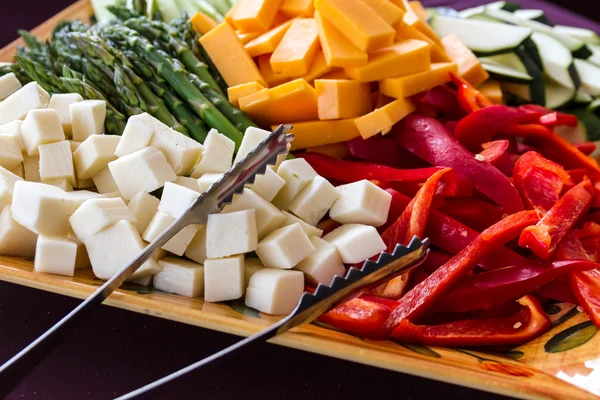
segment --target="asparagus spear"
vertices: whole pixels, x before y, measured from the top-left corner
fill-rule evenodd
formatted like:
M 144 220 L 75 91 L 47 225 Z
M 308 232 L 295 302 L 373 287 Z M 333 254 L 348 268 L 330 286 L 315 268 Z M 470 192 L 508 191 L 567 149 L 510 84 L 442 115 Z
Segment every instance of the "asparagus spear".
M 222 22 L 224 18 L 224 16 L 216 10 L 214 6 L 206 1 L 202 0 L 193 0 L 193 4 L 202 12 L 212 18 L 216 21 L 218 22 Z
M 27 83 L 31 82 L 31 80 L 27 74 L 16 64 L 12 63 L 0 63 L 0 76 L 2 76 L 10 73 L 14 73 L 19 80 L 23 85 Z
M 126 122 L 126 117 L 117 110 L 104 97 L 99 91 L 81 80 L 59 77 L 50 71 L 45 70 L 41 65 L 25 57 L 16 56 L 17 63 L 27 74 L 30 78 L 52 93 L 78 93 L 83 97 L 87 99 L 94 99 L 107 101 L 107 108 L 105 122 L 105 126 L 108 132 L 119 135 L 123 132 Z
M 28 48 L 34 50 L 43 50 L 44 48 L 44 42 L 39 39 L 26 30 L 18 30 L 18 33 Z
M 240 110 L 235 107 L 223 96 L 210 87 L 197 76 L 189 72 L 188 76 L 189 80 L 200 90 L 208 100 L 218 108 L 236 127 L 241 132 L 245 132 L 248 127 L 256 127 L 256 124 Z
M 119 28 L 110 27 L 106 29 L 106 34 L 114 40 L 118 42 L 125 43 L 136 53 L 147 60 L 154 68 L 188 104 L 194 112 L 198 114 L 209 126 L 216 129 L 230 138 L 236 143 L 238 149 L 242 139 L 242 134 L 187 78 L 187 71 L 176 67 L 168 56 L 155 47 L 149 40 L 141 36 L 131 29 L 123 27 Z
M 125 21 L 126 26 L 138 32 L 150 40 L 159 42 L 164 51 L 170 51 L 178 57 L 189 71 L 199 76 L 204 81 L 220 93 L 221 89 L 210 73 L 206 64 L 200 61 L 189 48 L 188 46 L 176 39 L 175 34 L 167 24 L 156 21 L 150 21 L 146 19 L 138 18 Z

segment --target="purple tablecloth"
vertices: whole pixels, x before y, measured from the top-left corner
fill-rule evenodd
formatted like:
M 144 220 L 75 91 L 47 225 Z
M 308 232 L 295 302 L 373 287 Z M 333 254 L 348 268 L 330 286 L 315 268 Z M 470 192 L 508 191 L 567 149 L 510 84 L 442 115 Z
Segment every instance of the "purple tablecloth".
M 87 320 L 59 347 L 54 351 L 9 398 L 18 399 L 107 399 L 126 392 L 184 366 L 235 341 L 235 337 L 186 325 L 103 306 L 91 319 Z M 379 398 L 428 399 L 501 398 L 472 390 L 266 344 L 225 362 L 208 367 L 179 382 L 168 398 L 240 399 L 271 398 L 286 399 L 328 398 L 361 399 Z M 78 304 L 77 300 L 1 282 L 0 287 L 0 363 L 9 358 Z M 0 16 L 0 46 L 14 39 L 16 28 L 31 29 L 69 4 L 69 0 L 24 0 L 16 7 L 4 7 Z M 526 8 L 544 8 L 552 20 L 562 24 L 581 26 L 600 31 L 594 22 L 540 1 L 521 0 Z M 564 4 L 599 19 L 600 13 L 597 0 L 564 0 Z M 483 0 L 423 0 L 426 6 L 449 6 L 461 9 L 481 4 Z

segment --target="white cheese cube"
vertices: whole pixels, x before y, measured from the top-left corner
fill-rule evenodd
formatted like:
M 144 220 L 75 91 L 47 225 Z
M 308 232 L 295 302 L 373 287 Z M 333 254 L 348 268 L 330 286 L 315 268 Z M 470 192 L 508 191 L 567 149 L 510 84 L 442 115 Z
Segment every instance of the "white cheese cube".
M 268 268 L 290 269 L 294 267 L 314 251 L 315 249 L 308 237 L 299 224 L 295 224 L 278 229 L 272 232 L 259 243 L 256 250 L 257 255 L 264 265 Z
M 182 186 L 200 193 L 199 189 L 198 180 L 193 178 L 182 176 L 178 176 L 175 181 L 174 183 L 178 185 Z
M 185 256 L 198 263 L 203 264 L 207 257 L 206 254 L 206 225 L 198 226 L 198 230 L 185 252 Z
M 165 129 L 156 129 L 149 144 L 155 147 L 162 151 L 167 160 L 177 175 L 189 175 L 196 165 L 202 154 L 203 146 L 194 140 L 173 129 L 168 127 Z
M 24 175 L 25 173 L 24 179 L 31 182 L 41 182 L 40 171 L 40 163 L 39 156 L 29 156 L 25 154 L 23 163 L 24 169 Z
M 34 262 L 34 268 L 36 272 L 42 272 L 70 276 L 74 275 L 77 252 L 77 243 L 64 237 L 40 235 L 37 240 L 36 251 Z
M 68 197 L 69 194 L 57 187 L 45 184 L 18 180 L 14 185 L 13 200 L 11 207 L 12 217 L 20 224 L 34 232 L 39 234 L 60 236 L 65 235 L 71 230 L 68 219 L 73 214 L 80 204 L 77 197 Z
M 116 159 L 115 150 L 121 138 L 115 135 L 91 135 L 83 142 L 73 154 L 77 176 L 82 179 L 91 179 L 107 167 L 108 163 Z
M 312 253 L 296 266 L 297 269 L 305 273 L 308 281 L 314 284 L 320 284 L 329 285 L 336 274 L 341 277 L 345 276 L 346 271 L 341 258 L 336 248 L 331 244 L 317 237 L 311 237 L 310 240 L 316 250 Z
M 197 164 L 191 173 L 191 177 L 197 178 L 206 173 L 224 173 L 231 169 L 233 156 L 235 149 L 235 143 L 226 136 L 219 133 L 215 129 L 211 129 L 204 143 L 204 149 L 199 162 Z
M 9 171 L 12 173 L 18 176 L 23 179 L 24 179 L 25 176 L 23 163 L 21 163 L 11 170 Z
M 37 109 L 29 112 L 25 118 L 21 128 L 22 135 L 28 156 L 34 156 L 39 154 L 38 149 L 39 145 L 60 142 L 65 140 L 64 132 L 57 112 L 53 110 L 45 109 Z
M 299 159 L 286 160 L 281 164 L 277 170 L 277 174 L 284 179 L 286 183 L 273 200 L 274 205 L 283 210 L 287 209 L 290 204 L 294 199 L 317 175 L 314 169 L 303 158 L 297 158 Z
M 202 193 L 206 191 L 215 183 L 223 177 L 223 174 L 217 173 L 206 173 L 201 176 L 197 181 L 199 192 Z
M 90 199 L 107 198 L 109 196 L 85 190 L 77 190 L 79 191 L 69 192 L 65 194 L 66 198 L 66 201 L 74 203 L 78 207 L 82 205 L 86 201 Z
M 154 132 L 153 128 L 147 122 L 147 114 L 142 114 L 131 116 L 128 120 L 119 143 L 115 151 L 115 155 L 121 157 L 137 151 L 149 146 Z
M 39 163 L 40 169 L 40 175 L 42 182 L 64 179 L 68 180 L 71 185 L 75 185 L 75 171 L 73 161 L 73 157 L 70 145 L 68 141 L 63 141 L 55 143 L 39 145 L 39 153 L 40 159 Z
M 339 196 L 334 186 L 321 176 L 317 176 L 299 193 L 289 206 L 289 210 L 308 223 L 312 225 L 317 225 L 324 216 Z
M 353 223 L 364 224 L 378 227 L 384 224 L 387 220 L 392 196 L 384 190 L 366 179 L 361 181 L 339 186 L 336 189 L 340 195 L 331 208 L 329 214 L 331 219 L 344 224 Z
M 259 258 L 251 257 L 247 257 L 245 260 L 245 287 L 248 287 L 250 279 L 255 273 L 265 268 Z
M 50 95 L 35 82 L 32 82 L 27 84 L 0 103 L 0 125 L 6 124 L 15 120 L 23 120 L 30 110 L 46 108 L 50 99 Z
M 302 272 L 298 271 L 293 271 L 266 268 L 255 273 L 250 280 L 249 285 L 246 291 L 245 302 L 246 306 L 250 307 L 264 313 L 275 315 L 286 315 L 291 313 L 295 308 L 299 302 L 304 290 L 304 278 Z
M 106 167 L 93 177 L 92 178 L 93 183 L 98 191 L 98 193 L 102 194 L 115 192 L 120 191 L 108 167 Z
M 18 79 L 15 74 L 11 72 L 7 74 L 0 77 L 0 101 L 4 100 L 17 91 L 22 87 L 21 83 Z
M 241 160 L 265 139 L 272 133 L 270 132 L 259 128 L 253 127 L 248 127 L 245 132 L 241 143 L 238 151 L 234 160 L 233 165 L 237 164 Z
M 0 167 L 0 207 L 3 208 L 7 205 L 11 204 L 13 197 L 14 186 L 17 181 L 22 181 L 23 179 L 13 173 L 9 171 L 4 168 Z
M 241 194 L 234 195 L 231 204 L 224 206 L 222 212 L 224 214 L 238 211 L 254 209 L 256 212 L 256 226 L 259 241 L 281 225 L 285 218 L 279 209 L 250 189 L 245 188 Z
M 154 276 L 153 284 L 156 289 L 192 298 L 201 296 L 204 291 L 204 267 L 199 264 L 178 258 L 168 257 L 158 262 L 162 270 Z
M 20 148 L 22 152 L 26 152 L 26 148 L 24 142 L 22 134 L 22 127 L 23 121 L 19 120 L 14 121 L 0 126 L 0 135 L 6 135 L 13 136 L 16 138 Z
M 296 216 L 284 210 L 283 213 L 285 218 L 283 222 L 279 228 L 299 223 L 302 228 L 309 238 L 314 236 L 321 237 L 323 234 L 323 230 L 309 224 L 304 221 Z
M 382 239 L 374 227 L 360 224 L 345 224 L 326 235 L 322 238 L 333 245 L 339 253 L 343 262 L 348 264 L 361 262 L 386 250 L 386 246 Z
M 182 256 L 192 241 L 198 230 L 198 225 L 189 225 L 181 230 L 161 248 L 179 256 Z M 173 223 L 176 219 L 167 214 L 157 210 L 143 235 L 143 239 L 151 243 L 154 240 Z
M 144 233 L 157 211 L 160 200 L 157 198 L 145 192 L 140 192 L 131 199 L 128 204 L 128 207 L 134 215 L 135 219 L 134 225 L 140 234 Z
M 247 187 L 253 190 L 264 198 L 268 201 L 272 201 L 279 192 L 285 185 L 285 181 L 269 166 L 266 170 L 264 175 L 256 175 L 255 180 L 253 184 L 248 184 Z
M 60 179 L 56 179 L 48 180 L 43 183 L 45 183 L 49 185 L 55 186 L 65 191 L 65 192 L 69 192 L 73 191 L 73 187 L 70 182 L 70 181 L 64 178 Z
M 206 238 L 206 252 L 208 258 L 217 258 L 246 253 L 256 250 L 258 241 L 256 223 L 256 213 L 254 209 L 222 214 L 212 214 L 208 216 Z
M 104 125 L 106 114 L 106 102 L 102 100 L 86 100 L 70 104 L 70 111 L 72 131 L 72 138 L 75 140 L 82 141 L 95 134 L 102 134 L 104 131 Z
M 85 244 L 92 266 L 93 271 L 96 276 L 101 279 L 109 279 L 127 265 L 144 249 L 145 245 L 135 227 L 128 221 L 122 220 L 88 239 Z M 147 260 L 129 279 L 133 280 L 155 274 L 161 270 L 154 258 Z
M 69 140 L 70 146 L 71 144 L 71 150 L 73 154 L 79 147 L 83 142 L 84 141 Z
M 164 186 L 158 210 L 167 214 L 176 219 L 182 216 L 201 194 L 198 192 L 168 181 Z
M 73 214 L 69 219 L 72 228 L 77 237 L 80 241 L 84 242 L 90 237 L 122 220 L 126 220 L 131 222 L 135 222 L 135 216 L 121 198 L 101 198 L 97 199 L 91 199 L 84 202 Z
M 66 136 L 71 137 L 72 135 L 72 128 L 70 106 L 75 103 L 83 101 L 83 97 L 79 94 L 75 93 L 69 93 L 65 94 L 53 94 L 50 100 L 48 105 L 48 109 L 53 109 L 58 113 L 60 122 L 63 128 L 64 132 Z
M 94 183 L 93 179 L 81 179 L 76 176 L 74 188 L 80 189 L 84 189 L 97 190 Z
M 20 146 L 16 137 L 7 135 L 0 135 L 0 166 L 10 170 L 16 167 L 23 162 L 23 155 Z
M 176 175 L 171 168 L 162 152 L 153 147 L 149 147 L 119 158 L 109 163 L 108 166 L 120 192 L 125 200 L 129 200 L 138 193 L 142 191 L 151 192 L 163 186 L 167 182 L 171 182 L 176 179 Z
M 204 301 L 209 302 L 217 302 L 237 299 L 243 296 L 245 287 L 244 286 L 245 281 L 244 276 L 244 255 L 240 255 L 231 257 L 218 259 L 207 259 L 204 264 Z
M 37 238 L 38 235 L 25 228 L 14 220 L 11 215 L 10 206 L 5 206 L 0 214 L 0 255 L 7 256 L 33 257 L 35 253 Z

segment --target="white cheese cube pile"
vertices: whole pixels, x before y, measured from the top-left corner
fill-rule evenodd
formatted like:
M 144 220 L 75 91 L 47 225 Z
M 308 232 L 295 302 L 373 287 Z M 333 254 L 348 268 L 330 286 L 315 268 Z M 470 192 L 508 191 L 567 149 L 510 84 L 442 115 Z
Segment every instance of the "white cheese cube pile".
M 78 94 L 55 94 L 51 97 L 34 82 L 23 86 L 9 74 L 0 80 L 0 255 L 34 257 L 35 272 L 73 276 L 79 268 L 90 268 L 99 279 L 110 279 L 187 211 L 197 199 L 271 133 L 255 127 L 248 128 L 237 152 L 233 141 L 213 129 L 202 144 L 174 130 L 146 112 L 129 118 L 121 137 L 104 134 L 106 102 L 84 99 Z M 270 166 L 218 213 L 209 215 L 205 225 L 189 225 L 178 233 L 130 277 L 130 281 L 186 297 L 203 297 L 208 303 L 244 298 L 247 306 L 268 314 L 283 315 L 292 311 L 303 293 L 305 280 L 312 284 L 329 284 L 335 275 L 345 275 L 345 264 L 361 262 L 384 250 L 385 246 L 376 229 L 386 222 L 392 196 L 370 182 L 362 181 L 336 187 L 320 176 L 303 158 L 286 160 L 286 155 L 279 155 L 276 165 Z M 322 238 L 324 232 L 315 226 L 328 215 L 342 226 Z

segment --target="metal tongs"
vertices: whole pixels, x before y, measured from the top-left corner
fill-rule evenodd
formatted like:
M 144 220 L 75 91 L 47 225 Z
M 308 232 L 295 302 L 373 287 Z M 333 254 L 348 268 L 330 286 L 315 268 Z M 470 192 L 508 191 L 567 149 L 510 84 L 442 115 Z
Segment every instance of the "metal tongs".
M 0 398 L 5 398 L 47 355 L 59 343 L 73 330 L 85 315 L 98 306 L 116 290 L 142 265 L 159 249 L 185 227 L 192 224 L 206 224 L 208 215 L 218 213 L 224 205 L 231 202 L 233 195 L 242 191 L 247 183 L 252 183 L 257 175 L 265 173 L 268 166 L 275 164 L 278 156 L 287 153 L 287 146 L 294 137 L 288 133 L 292 125 L 281 125 L 253 150 L 197 199 L 188 210 L 165 231 L 142 251 L 133 261 L 123 268 L 77 307 L 25 348 L 0 367 Z M 305 293 L 296 308 L 289 316 L 260 332 L 185 368 L 121 397 L 125 399 L 137 397 L 176 379 L 204 365 L 233 352 L 254 341 L 267 340 L 292 328 L 312 321 L 330 309 L 340 301 L 360 294 L 360 290 L 383 281 L 391 276 L 406 272 L 417 264 L 426 255 L 427 241 L 422 242 L 414 238 L 408 247 L 398 245 L 392 254 L 382 253 L 377 262 L 366 261 L 361 270 L 352 268 L 345 278 L 336 277 L 330 286 L 319 285 L 314 294 Z

